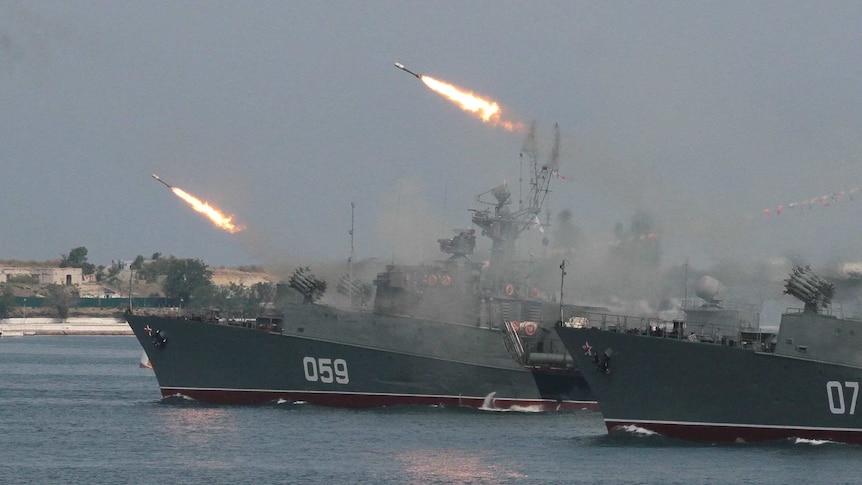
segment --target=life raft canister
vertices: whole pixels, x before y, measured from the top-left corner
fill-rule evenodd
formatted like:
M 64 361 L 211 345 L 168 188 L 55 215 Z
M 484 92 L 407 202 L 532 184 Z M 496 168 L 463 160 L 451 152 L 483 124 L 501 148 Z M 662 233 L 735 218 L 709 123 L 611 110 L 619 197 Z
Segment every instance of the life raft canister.
M 513 296 L 514 292 L 514 286 L 511 284 L 507 284 L 505 287 L 505 291 L 507 296 Z
M 525 322 L 523 326 L 525 334 L 529 336 L 532 336 L 536 334 L 538 326 L 535 322 Z
M 534 287 L 531 290 L 531 294 L 533 298 L 539 298 L 540 294 L 540 292 L 538 288 Z
M 515 320 L 511 320 L 509 324 L 512 331 L 516 333 L 520 330 L 520 326 L 519 322 Z
M 452 281 L 451 277 L 447 274 L 445 275 L 444 275 L 440 278 L 440 282 L 442 286 L 448 286 L 450 285 Z

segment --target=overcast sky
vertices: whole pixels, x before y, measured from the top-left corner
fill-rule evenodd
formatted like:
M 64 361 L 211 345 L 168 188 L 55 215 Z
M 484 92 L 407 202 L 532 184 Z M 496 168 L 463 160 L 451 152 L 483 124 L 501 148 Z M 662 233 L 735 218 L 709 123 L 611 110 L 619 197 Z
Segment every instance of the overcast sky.
M 633 2 L 595 1 L 489 2 L 175 2 L 10 2 L 0 0 L 0 259 L 51 260 L 79 245 L 89 248 L 89 261 L 99 264 L 153 253 L 198 258 L 213 266 L 347 258 L 352 201 L 356 203 L 356 258 L 404 259 L 435 258 L 436 238 L 451 236 L 451 228 L 469 226 L 475 195 L 505 181 L 517 193 L 520 152 L 525 136 L 482 123 L 393 66 L 393 61 L 497 101 L 509 120 L 538 123 L 540 156 L 547 157 L 554 122 L 562 132 L 561 172 L 568 180 L 554 182 L 547 206 L 555 214 L 568 207 L 595 249 L 612 242 L 615 222 L 628 224 L 635 211 L 645 210 L 660 223 L 664 262 L 677 265 L 686 258 L 705 266 L 731 257 L 745 262 L 794 254 L 806 261 L 862 260 L 862 193 L 802 212 L 788 204 L 862 186 L 862 2 Z M 150 177 L 151 172 L 234 215 L 247 230 L 233 235 L 219 230 Z M 781 216 L 762 212 L 785 205 Z

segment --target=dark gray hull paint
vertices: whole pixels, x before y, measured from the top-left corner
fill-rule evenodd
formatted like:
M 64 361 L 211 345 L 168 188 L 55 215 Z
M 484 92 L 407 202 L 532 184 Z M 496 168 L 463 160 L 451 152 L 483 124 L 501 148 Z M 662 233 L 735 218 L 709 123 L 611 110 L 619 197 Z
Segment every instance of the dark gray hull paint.
M 164 396 L 179 394 L 210 402 L 248 404 L 284 399 L 344 407 L 367 407 L 403 404 L 422 404 L 479 407 L 537 406 L 544 410 L 597 408 L 581 376 L 541 376 L 555 382 L 551 387 L 565 391 L 551 396 L 540 391 L 533 371 L 517 364 L 508 353 L 499 330 L 415 319 L 342 311 L 315 305 L 298 305 L 291 309 L 280 333 L 182 319 L 130 315 L 126 318 L 150 359 Z M 165 346 L 155 346 L 152 337 L 158 330 L 166 339 Z
M 862 403 L 858 402 L 862 371 L 858 366 L 813 360 L 805 357 L 752 351 L 734 347 L 610 331 L 558 327 L 558 333 L 596 396 L 609 432 L 632 425 L 684 439 L 729 442 L 800 438 L 862 443 Z M 603 371 L 586 351 L 587 346 L 601 358 L 607 349 L 611 349 L 607 372 Z

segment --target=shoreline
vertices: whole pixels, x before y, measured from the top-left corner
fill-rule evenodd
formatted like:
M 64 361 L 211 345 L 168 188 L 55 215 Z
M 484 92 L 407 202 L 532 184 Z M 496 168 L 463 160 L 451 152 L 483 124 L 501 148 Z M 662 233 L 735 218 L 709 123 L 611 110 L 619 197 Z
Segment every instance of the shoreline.
M 52 335 L 134 335 L 125 320 L 114 318 L 86 317 L 71 317 L 66 319 L 48 318 L 10 318 L 0 320 L 0 338 L 23 336 Z

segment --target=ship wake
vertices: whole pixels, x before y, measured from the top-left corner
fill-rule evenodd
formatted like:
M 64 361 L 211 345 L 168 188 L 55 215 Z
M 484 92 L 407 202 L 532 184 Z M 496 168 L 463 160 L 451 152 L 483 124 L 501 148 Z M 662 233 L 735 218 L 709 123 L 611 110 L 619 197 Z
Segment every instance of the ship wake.
M 802 445 L 806 445 L 817 446 L 829 444 L 844 444 L 839 442 L 828 440 L 807 439 L 803 438 L 791 438 L 793 444 Z
M 506 407 L 501 407 L 496 405 L 496 392 L 491 392 L 484 398 L 483 403 L 478 409 L 483 411 L 504 412 L 513 412 L 534 413 L 543 412 L 544 410 L 541 405 L 513 405 Z
M 160 402 L 164 404 L 179 404 L 194 403 L 198 403 L 199 401 L 191 397 L 181 393 L 174 393 L 161 398 Z
M 660 433 L 644 428 L 632 424 L 628 424 L 630 425 L 620 426 L 613 429 L 633 435 L 640 436 L 654 436 L 661 435 Z

